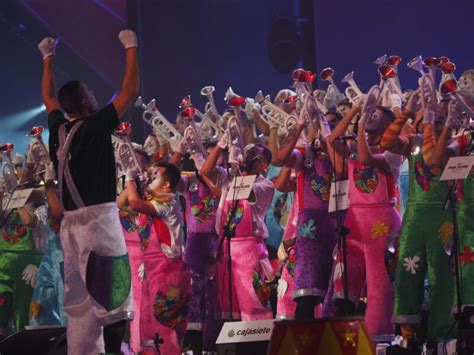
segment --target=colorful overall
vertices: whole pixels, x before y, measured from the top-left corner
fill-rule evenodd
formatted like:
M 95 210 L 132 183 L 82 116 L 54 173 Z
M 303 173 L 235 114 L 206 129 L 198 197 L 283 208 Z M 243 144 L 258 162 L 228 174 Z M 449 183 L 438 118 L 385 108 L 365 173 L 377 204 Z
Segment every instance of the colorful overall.
M 227 238 L 222 239 L 223 234 L 223 225 L 228 224 L 231 229 L 235 226 L 235 236 L 231 238 L 230 247 L 231 260 L 232 302 L 233 319 L 251 320 L 272 319 L 273 317 L 270 302 L 270 287 L 265 281 L 266 277 L 262 264 L 269 264 L 267 249 L 261 237 L 255 236 L 252 230 L 252 208 L 247 200 L 239 200 L 234 216 L 229 220 L 235 201 L 225 201 L 221 216 L 220 237 L 220 247 L 218 251 L 217 276 L 217 302 L 221 318 L 229 320 L 230 312 L 228 257 L 228 243 Z
M 191 292 L 188 315 L 188 330 L 198 330 L 203 332 L 203 351 L 212 350 L 218 334 L 218 323 L 215 317 L 215 276 L 210 274 L 210 270 L 215 261 L 217 245 L 217 235 L 215 230 L 216 214 L 219 201 L 218 197 L 214 196 L 206 185 L 201 181 L 196 179 L 188 181 L 185 192 L 186 205 L 187 238 L 184 251 L 183 259 L 191 274 Z
M 35 251 L 33 239 L 30 230 L 22 224 L 18 213 L 15 209 L 8 217 L 1 230 L 2 234 L 0 242 L 0 335 L 7 335 L 15 331 L 23 329 L 25 325 L 28 325 L 28 319 L 29 307 L 33 291 L 33 288 L 22 279 L 22 273 L 28 265 L 32 265 L 39 266 L 42 255 Z
M 149 240 L 142 256 L 145 269 L 145 277 L 143 281 L 140 315 L 141 346 L 146 354 L 154 354 L 157 337 L 162 338 L 163 342 L 160 346 L 161 354 L 181 354 L 181 347 L 180 342 L 186 331 L 186 321 L 190 290 L 190 274 L 180 256 L 172 259 L 167 257 L 162 250 L 161 243 L 171 238 L 167 225 L 159 218 L 155 216 L 150 233 Z
M 145 215 L 120 210 L 119 214 L 129 258 L 131 274 L 134 318 L 130 323 L 130 347 L 133 352 L 137 353 L 141 351 L 140 324 L 140 308 L 142 293 L 142 281 L 139 276 L 139 269 L 142 263 L 142 251 L 148 246 L 150 235 L 151 219 Z
M 283 193 L 276 190 L 273 196 L 273 199 L 271 205 L 266 214 L 265 221 L 269 232 L 269 236 L 266 241 L 266 243 L 277 250 L 281 242 L 284 231 L 284 227 L 286 224 L 288 217 L 289 208 L 291 204 L 288 206 L 287 202 L 289 193 Z M 271 180 L 275 179 L 278 175 L 281 169 L 282 168 L 270 164 L 267 178 Z
M 443 207 L 449 188 L 446 182 L 439 181 L 441 168 L 428 168 L 422 160 L 422 154 L 411 156 L 410 164 L 409 197 L 400 236 L 400 248 L 396 274 L 395 301 L 393 321 L 399 324 L 420 324 L 420 313 L 423 301 L 425 275 L 428 274 L 429 292 L 429 319 L 427 341 L 443 341 L 454 329 L 450 311 L 453 304 L 454 286 L 454 281 L 446 248 L 452 237 L 453 228 L 450 211 L 445 211 Z
M 461 300 L 463 305 L 467 305 L 474 306 L 474 286 L 473 282 L 474 272 L 474 190 L 474 172 L 473 169 L 467 178 L 461 182 L 460 192 L 462 192 L 462 199 L 459 203 L 457 213 L 457 218 L 459 242 L 460 247 L 459 252 L 459 258 L 461 274 L 462 288 Z
M 48 218 L 48 226 L 44 228 L 48 236 L 48 247 L 47 252 L 42 259 L 38 271 L 36 287 L 35 287 L 30 305 L 30 326 L 53 325 L 66 325 L 66 315 L 63 310 L 64 285 L 63 276 L 64 272 L 63 267 L 63 255 L 60 243 L 59 232 L 60 224 L 54 224 Z
M 357 305 L 365 284 L 367 285 L 367 307 L 365 315 L 365 322 L 368 332 L 372 336 L 393 334 L 394 328 L 391 322 L 391 317 L 393 306 L 393 287 L 385 270 L 385 262 L 384 258 L 388 235 L 399 233 L 401 221 L 396 204 L 397 189 L 392 174 L 363 165 L 358 160 L 349 159 L 348 166 L 350 183 L 349 188 L 350 207 L 347 212 L 345 223 L 350 232 L 347 237 L 348 294 L 351 301 Z M 342 255 L 339 251 L 334 273 L 334 298 L 344 298 L 344 292 Z
M 312 166 L 303 166 L 297 177 L 297 188 L 299 208 L 296 238 L 296 264 L 294 272 L 294 286 L 293 299 L 306 296 L 317 296 L 323 299 L 328 288 L 333 262 L 332 254 L 337 242 L 336 226 L 337 228 L 336 213 L 328 213 L 328 208 L 331 184 L 333 180 L 333 168 L 330 161 L 326 155 L 320 153 L 315 156 Z
M 279 283 L 279 288 L 277 306 L 277 312 L 276 319 L 293 319 L 295 314 L 296 304 L 292 299 L 292 295 L 294 291 L 294 271 L 296 264 L 296 252 L 294 244 L 290 246 L 286 247 L 285 244 L 288 243 L 292 244 L 296 239 L 298 214 L 298 205 L 297 194 L 294 194 L 293 204 L 292 204 L 286 227 L 283 234 L 282 243 L 283 245 L 279 248 L 285 248 L 286 259 L 279 261 L 283 263 L 283 266 Z

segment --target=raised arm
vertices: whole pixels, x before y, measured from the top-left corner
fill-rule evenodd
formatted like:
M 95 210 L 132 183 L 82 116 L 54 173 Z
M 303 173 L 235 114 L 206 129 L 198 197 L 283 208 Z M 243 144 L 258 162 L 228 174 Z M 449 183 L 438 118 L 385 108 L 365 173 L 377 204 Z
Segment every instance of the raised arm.
M 45 37 L 38 45 L 38 47 L 43 56 L 43 69 L 41 86 L 42 92 L 43 102 L 46 108 L 48 114 L 53 111 L 60 108 L 58 101 L 55 94 L 55 84 L 53 72 L 53 60 L 55 53 L 55 46 L 56 44 L 54 39 L 50 37 Z
M 119 38 L 126 50 L 126 63 L 125 72 L 121 88 L 119 92 L 113 101 L 113 104 L 119 117 L 123 115 L 131 103 L 134 101 L 138 94 L 139 90 L 139 73 L 137 53 L 137 40 L 135 32 L 128 30 L 124 30 L 119 33 Z
M 348 128 L 351 123 L 356 116 L 360 111 L 360 107 L 358 104 L 354 104 L 352 108 L 346 112 L 346 113 L 342 119 L 336 126 L 329 136 L 326 139 L 327 144 L 332 146 L 334 142 L 337 138 L 342 136 L 345 135 Z
M 367 140 L 366 132 L 365 131 L 366 127 L 367 119 L 366 115 L 362 115 L 361 119 L 359 120 L 358 127 L 358 138 L 357 142 L 358 158 L 361 163 L 365 165 L 386 171 L 390 171 L 390 166 L 386 160 L 383 154 L 373 154 L 370 149 Z

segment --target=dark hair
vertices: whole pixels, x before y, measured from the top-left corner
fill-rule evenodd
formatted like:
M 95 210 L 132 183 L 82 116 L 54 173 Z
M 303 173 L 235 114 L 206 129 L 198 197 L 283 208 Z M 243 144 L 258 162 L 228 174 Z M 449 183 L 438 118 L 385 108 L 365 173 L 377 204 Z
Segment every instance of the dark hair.
M 84 97 L 84 91 L 80 81 L 76 80 L 72 80 L 63 85 L 60 89 L 58 93 L 58 101 L 62 109 L 68 114 L 79 114 L 82 110 L 82 101 Z
M 162 175 L 165 180 L 169 182 L 172 190 L 175 191 L 179 182 L 180 182 L 181 176 L 180 170 L 173 164 L 166 162 L 161 162 L 154 164 L 154 167 L 161 168 L 159 167 L 165 168 L 165 172 Z
M 393 122 L 395 120 L 396 116 L 394 112 L 388 108 L 383 106 L 376 106 L 376 108 L 380 110 L 386 117 L 389 121 L 389 122 Z
M 266 146 L 260 143 L 257 143 L 252 145 L 252 146 L 248 148 L 247 155 L 251 155 L 255 156 L 258 160 L 262 161 L 268 164 L 270 164 L 272 160 L 272 153 L 270 149 Z

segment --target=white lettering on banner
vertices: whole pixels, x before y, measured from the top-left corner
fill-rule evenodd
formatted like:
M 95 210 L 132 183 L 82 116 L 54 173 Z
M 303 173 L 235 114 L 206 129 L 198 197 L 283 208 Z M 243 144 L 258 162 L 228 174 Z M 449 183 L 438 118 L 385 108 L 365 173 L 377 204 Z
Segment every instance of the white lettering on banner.
M 223 326 L 216 342 L 217 344 L 249 342 L 260 341 L 270 341 L 271 336 L 274 325 L 274 319 L 270 320 L 245 321 L 235 322 L 226 322 Z

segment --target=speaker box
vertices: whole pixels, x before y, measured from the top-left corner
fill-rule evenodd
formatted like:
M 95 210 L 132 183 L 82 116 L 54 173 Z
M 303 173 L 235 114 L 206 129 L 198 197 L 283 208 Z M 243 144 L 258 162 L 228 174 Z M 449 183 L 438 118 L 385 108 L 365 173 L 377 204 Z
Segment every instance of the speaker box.
M 305 355 L 343 355 L 347 354 L 356 355 L 368 355 L 375 354 L 375 347 L 369 336 L 361 318 L 348 317 L 334 319 L 307 321 L 276 321 L 273 330 L 268 350 L 268 355 L 292 354 Z
M 24 355 L 28 354 L 43 355 L 67 355 L 66 334 L 66 327 L 59 326 L 55 327 L 47 326 L 49 327 L 28 327 L 28 329 L 22 330 L 15 333 L 2 340 L 0 343 L 0 353 L 3 355 L 16 355 L 20 354 Z

